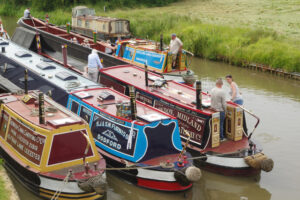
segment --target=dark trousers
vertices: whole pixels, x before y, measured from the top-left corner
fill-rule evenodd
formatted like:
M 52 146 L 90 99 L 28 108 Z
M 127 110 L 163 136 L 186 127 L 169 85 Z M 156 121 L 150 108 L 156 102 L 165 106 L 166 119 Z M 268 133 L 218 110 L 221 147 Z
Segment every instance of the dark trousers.
M 220 139 L 224 139 L 224 126 L 225 116 L 225 112 L 224 111 L 220 111 Z

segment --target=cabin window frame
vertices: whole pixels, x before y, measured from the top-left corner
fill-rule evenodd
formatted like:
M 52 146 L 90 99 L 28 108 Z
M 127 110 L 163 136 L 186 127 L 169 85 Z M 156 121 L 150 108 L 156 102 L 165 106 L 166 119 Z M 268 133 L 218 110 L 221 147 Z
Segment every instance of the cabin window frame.
M 80 114 L 78 112 L 80 109 L 80 105 L 77 101 L 73 100 L 71 101 L 70 110 L 77 115 Z M 78 108 L 77 106 L 77 110 L 75 113 L 73 110 L 73 103 L 77 104 Z
M 90 28 L 90 24 L 88 20 L 86 20 L 85 23 L 85 28 Z
M 93 111 L 90 109 L 86 107 L 88 106 L 81 105 L 80 108 L 80 112 L 79 110 L 78 116 L 79 116 L 89 124 L 90 124 L 90 123 L 93 118 Z M 91 112 L 91 114 L 89 119 L 87 122 L 86 120 L 83 115 L 82 117 L 81 114 L 83 109 L 85 109 Z
M 77 19 L 77 26 L 81 27 L 82 25 L 82 20 L 81 19 Z

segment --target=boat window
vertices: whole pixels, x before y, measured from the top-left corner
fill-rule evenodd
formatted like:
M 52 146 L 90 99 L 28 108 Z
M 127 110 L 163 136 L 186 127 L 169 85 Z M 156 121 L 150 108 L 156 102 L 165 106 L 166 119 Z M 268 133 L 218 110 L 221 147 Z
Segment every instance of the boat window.
M 18 57 L 24 58 L 22 57 L 29 57 L 33 56 L 29 53 L 25 51 L 19 51 L 14 54 Z
M 104 23 L 103 25 L 103 30 L 104 32 L 106 27 Z
M 77 80 L 77 77 L 73 75 L 68 72 L 59 72 L 55 74 L 55 78 L 56 77 L 62 80 L 66 81 L 73 80 Z
M 92 112 L 92 111 L 83 106 L 82 105 L 80 113 L 80 117 L 85 120 L 85 121 L 89 123 L 91 118 Z
M 85 28 L 89 28 L 89 21 L 85 21 Z
M 56 69 L 56 67 L 50 63 L 44 62 L 40 62 L 42 63 L 38 63 L 36 66 L 41 69 L 44 70 Z
M 0 66 L 1 72 L 5 73 L 6 72 L 12 70 L 14 70 L 16 67 L 10 64 L 4 63 L 4 64 Z
M 82 22 L 79 18 L 77 21 L 77 26 L 81 26 L 80 27 L 82 26 Z
M 79 106 L 79 104 L 77 102 L 73 101 L 72 102 L 71 107 L 71 111 L 75 113 L 76 114 L 77 114 Z

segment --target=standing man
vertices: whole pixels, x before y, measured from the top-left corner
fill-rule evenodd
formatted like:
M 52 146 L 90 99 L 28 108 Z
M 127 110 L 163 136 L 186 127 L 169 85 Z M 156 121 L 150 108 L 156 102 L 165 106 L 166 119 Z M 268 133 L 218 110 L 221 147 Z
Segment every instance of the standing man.
M 226 78 L 227 81 L 230 85 L 230 91 L 229 93 L 231 97 L 231 101 L 239 105 L 243 105 L 243 99 L 240 91 L 238 86 L 233 80 L 233 79 L 232 75 L 227 75 Z
M 211 94 L 211 108 L 215 110 L 220 112 L 220 138 L 221 142 L 225 140 L 224 135 L 224 125 L 226 106 L 225 93 L 223 89 L 222 90 L 223 82 L 221 78 L 218 78 L 216 82 L 216 87 L 212 89 Z
M 31 18 L 30 10 L 29 6 L 26 10 L 25 8 L 24 14 L 24 18 Z
M 178 53 L 180 54 L 181 53 L 183 44 L 181 40 L 178 38 L 177 37 L 175 33 L 174 32 L 171 36 L 170 47 L 170 51 L 172 54 L 172 64 L 173 70 L 176 66 L 176 62 L 178 54 Z
M 101 63 L 100 59 L 98 55 L 97 50 L 93 49 L 91 53 L 88 57 L 88 65 L 87 70 L 88 78 L 93 81 L 96 82 L 98 82 L 99 70 L 103 68 L 103 67 Z

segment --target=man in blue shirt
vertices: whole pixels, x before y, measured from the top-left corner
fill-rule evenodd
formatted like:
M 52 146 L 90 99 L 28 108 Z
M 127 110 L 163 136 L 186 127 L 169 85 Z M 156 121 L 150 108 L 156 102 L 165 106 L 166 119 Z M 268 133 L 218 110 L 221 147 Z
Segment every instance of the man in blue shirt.
M 98 55 L 97 50 L 93 49 L 91 53 L 88 57 L 88 65 L 87 70 L 88 78 L 93 81 L 96 82 L 98 81 L 98 78 L 99 70 L 103 68 L 102 64 L 101 63 L 100 59 Z

